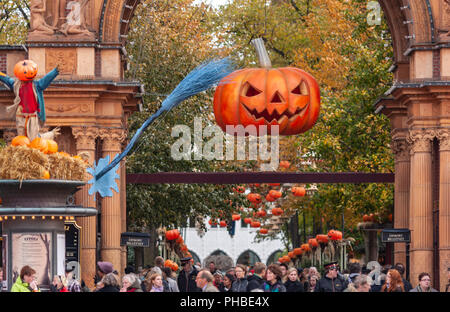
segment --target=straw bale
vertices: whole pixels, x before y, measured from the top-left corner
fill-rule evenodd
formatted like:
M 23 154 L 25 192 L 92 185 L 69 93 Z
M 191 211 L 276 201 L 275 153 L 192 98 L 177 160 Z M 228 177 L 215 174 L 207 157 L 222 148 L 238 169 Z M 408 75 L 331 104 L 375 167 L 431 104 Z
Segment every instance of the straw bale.
M 34 179 L 42 179 L 46 170 L 49 171 L 51 179 L 66 180 L 75 180 L 82 181 L 87 180 L 86 170 L 88 165 L 82 160 L 67 156 L 62 155 L 58 153 L 48 155 L 43 153 L 36 149 L 20 146 L 16 147 L 8 146 L 0 150 L 0 179 L 7 179 L 23 180 Z

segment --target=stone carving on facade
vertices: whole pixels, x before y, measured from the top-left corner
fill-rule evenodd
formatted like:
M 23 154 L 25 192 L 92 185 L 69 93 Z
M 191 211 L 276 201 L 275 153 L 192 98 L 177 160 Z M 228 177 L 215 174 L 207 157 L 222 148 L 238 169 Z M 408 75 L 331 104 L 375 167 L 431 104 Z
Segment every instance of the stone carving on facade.
M 45 13 L 47 12 L 46 1 L 44 0 L 31 0 L 30 7 L 31 20 L 30 25 L 30 34 L 33 34 L 47 36 L 52 36 L 57 28 L 47 24 L 45 20 Z
M 450 129 L 439 129 L 437 132 L 436 136 L 439 141 L 440 152 L 441 151 L 450 151 Z
M 443 7 L 441 11 L 441 19 L 440 23 L 441 25 L 441 29 L 437 30 L 440 32 L 440 38 L 444 40 L 450 40 L 450 0 L 443 0 L 442 5 Z
M 410 157 L 409 159 L 410 153 L 409 146 L 405 138 L 401 139 L 393 139 L 391 144 L 391 148 L 395 156 L 395 161 L 409 161 Z
M 77 127 L 72 127 L 72 133 L 76 141 L 76 145 L 77 153 L 89 151 L 95 151 L 96 147 L 96 139 L 98 136 L 98 128 L 94 127 L 89 127 L 85 126 Z M 94 160 L 90 159 L 90 155 L 87 163 L 92 164 Z
M 30 11 L 31 19 L 30 39 L 46 39 L 54 35 L 59 35 L 66 37 L 81 39 L 95 40 L 95 34 L 89 28 L 88 22 L 91 18 L 92 12 L 91 0 L 31 0 Z
M 77 70 L 77 53 L 76 49 L 66 48 L 54 48 L 52 49 L 46 49 L 45 54 L 46 52 L 46 70 L 47 72 L 54 68 L 57 64 L 60 75 L 72 75 L 76 74 Z
M 436 136 L 436 132 L 433 130 L 427 129 L 425 130 L 410 130 L 409 134 L 407 138 L 407 141 L 410 146 L 410 154 L 412 155 L 419 152 L 431 152 L 432 145 L 432 141 Z
M 103 141 L 103 143 L 102 148 L 103 152 L 119 152 L 121 151 L 122 143 L 126 138 L 126 132 L 124 129 L 114 128 L 101 128 L 103 129 L 99 129 L 99 136 Z

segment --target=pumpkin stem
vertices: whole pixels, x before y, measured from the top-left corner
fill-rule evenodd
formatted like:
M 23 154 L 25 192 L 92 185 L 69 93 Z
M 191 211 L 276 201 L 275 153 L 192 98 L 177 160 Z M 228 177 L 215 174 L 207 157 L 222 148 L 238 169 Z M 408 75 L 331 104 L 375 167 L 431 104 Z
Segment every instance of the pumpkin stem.
M 253 39 L 251 42 L 252 44 L 255 48 L 260 64 L 261 67 L 266 68 L 271 68 L 272 66 L 271 61 L 269 57 L 262 38 L 256 38 L 258 39 Z

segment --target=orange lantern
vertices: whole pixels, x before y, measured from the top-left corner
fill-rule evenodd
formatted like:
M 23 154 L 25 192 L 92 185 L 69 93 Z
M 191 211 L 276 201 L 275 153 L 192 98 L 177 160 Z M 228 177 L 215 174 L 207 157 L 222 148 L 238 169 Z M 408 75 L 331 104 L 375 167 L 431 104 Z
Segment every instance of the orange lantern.
M 255 193 L 251 193 L 247 195 L 247 199 L 251 202 L 255 204 L 258 204 L 262 202 L 262 199 L 260 194 Z
M 264 228 L 261 228 L 259 231 L 260 234 L 265 234 L 263 235 L 268 234 L 268 229 Z
M 314 248 L 318 247 L 318 241 L 314 238 L 312 238 L 308 240 L 308 243 L 311 248 Z
M 270 196 L 275 199 L 277 199 L 281 197 L 282 196 L 282 192 L 277 190 L 270 190 L 268 194 Z
M 292 251 L 295 253 L 293 254 L 297 256 L 302 255 L 303 251 L 301 248 L 296 248 Z
M 241 219 L 241 216 L 238 214 L 233 214 L 232 216 L 232 220 L 235 221 L 237 221 Z
M 166 239 L 170 241 L 170 240 L 174 240 L 178 238 L 180 235 L 179 231 L 176 229 L 172 230 L 170 230 L 166 232 Z
M 252 221 L 250 225 L 252 228 L 257 228 L 261 226 L 261 223 L 258 221 Z
M 311 249 L 309 245 L 310 244 L 303 244 L 299 247 L 304 251 L 302 252 L 306 252 L 311 251 Z
M 269 195 L 271 194 L 267 194 L 265 198 L 266 200 L 266 201 L 270 202 L 274 202 L 276 199 L 271 196 Z
M 306 189 L 303 187 L 292 187 L 291 190 L 292 194 L 297 197 L 301 197 L 305 196 L 306 192 Z

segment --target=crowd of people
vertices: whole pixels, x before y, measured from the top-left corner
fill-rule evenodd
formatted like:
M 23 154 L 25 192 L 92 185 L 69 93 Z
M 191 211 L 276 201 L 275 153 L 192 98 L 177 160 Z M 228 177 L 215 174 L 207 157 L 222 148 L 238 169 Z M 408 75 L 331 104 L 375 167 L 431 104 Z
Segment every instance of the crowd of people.
M 358 263 L 350 263 L 347 270 L 340 272 L 338 264 L 334 262 L 325 264 L 323 277 L 319 272 L 316 267 L 302 268 L 289 267 L 285 262 L 267 265 L 257 261 L 251 268 L 240 263 L 224 272 L 217 269 L 215 263 L 211 262 L 205 267 L 201 267 L 200 262 L 195 265 L 190 257 L 181 259 L 182 270 L 177 274 L 170 268 L 165 266 L 163 257 L 156 257 L 154 267 L 149 267 L 136 273 L 131 265 L 127 267 L 121 280 L 110 262 L 98 262 L 95 280 L 95 289 L 89 289 L 83 282 L 73 278 L 71 270 L 67 270 L 65 275 L 55 276 L 50 288 L 52 292 L 195 292 L 439 292 L 431 286 L 430 274 L 425 272 L 419 274 L 417 286 L 413 288 L 410 282 L 404 278 L 405 269 L 402 263 L 398 263 L 394 266 L 385 265 L 377 275 Z M 36 282 L 36 272 L 30 266 L 24 266 L 10 292 L 35 292 L 40 291 Z M 450 268 L 448 274 L 449 282 L 445 291 L 450 293 Z

